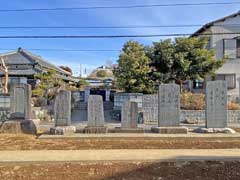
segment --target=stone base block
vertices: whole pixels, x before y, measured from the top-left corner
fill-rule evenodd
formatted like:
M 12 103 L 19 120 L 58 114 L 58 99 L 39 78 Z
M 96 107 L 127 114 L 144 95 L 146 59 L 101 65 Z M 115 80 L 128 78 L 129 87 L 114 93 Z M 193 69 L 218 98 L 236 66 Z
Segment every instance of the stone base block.
M 37 120 L 10 120 L 3 122 L 0 126 L 0 132 L 2 133 L 19 134 L 37 134 L 39 127 L 40 120 L 36 119 Z
M 55 135 L 70 135 L 75 133 L 76 131 L 76 127 L 74 126 L 56 126 L 58 127 L 54 127 L 50 128 L 50 134 Z
M 194 129 L 193 132 L 200 133 L 225 133 L 232 134 L 236 133 L 235 130 L 234 130 L 230 128 L 196 128 L 198 129 Z
M 144 133 L 144 129 L 142 128 L 125 128 L 117 127 L 114 129 L 114 133 Z
M 152 126 L 151 131 L 155 133 L 166 134 L 187 134 L 188 132 L 188 128 L 184 127 L 153 127 Z
M 89 126 L 85 127 L 83 132 L 87 134 L 102 134 L 107 133 L 107 127 L 106 126 L 98 127 L 92 127 Z

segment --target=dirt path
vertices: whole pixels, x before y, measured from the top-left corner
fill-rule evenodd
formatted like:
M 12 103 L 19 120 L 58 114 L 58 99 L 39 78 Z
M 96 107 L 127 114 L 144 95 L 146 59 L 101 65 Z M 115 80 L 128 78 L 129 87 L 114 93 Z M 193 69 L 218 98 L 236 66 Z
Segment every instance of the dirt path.
M 37 151 L 1 151 L 0 156 L 0 163 L 7 162 L 59 162 L 64 161 L 68 162 L 75 161 L 81 161 L 85 162 L 92 161 L 154 161 L 152 162 L 161 161 L 177 161 L 181 160 L 186 161 L 209 160 L 240 160 L 240 149 L 208 149 L 202 150 L 198 149 L 190 150 L 186 149 L 172 150 L 145 150 L 125 150 L 122 149 L 118 150 L 77 150 L 73 151 L 69 150 L 62 151 L 64 150 L 53 151 L 49 150 Z

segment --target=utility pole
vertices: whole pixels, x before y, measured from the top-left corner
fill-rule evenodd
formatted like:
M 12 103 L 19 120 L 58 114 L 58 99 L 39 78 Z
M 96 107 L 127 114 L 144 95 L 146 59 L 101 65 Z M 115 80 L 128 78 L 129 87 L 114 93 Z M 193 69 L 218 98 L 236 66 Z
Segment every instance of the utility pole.
M 80 79 L 82 76 L 82 65 L 80 63 Z

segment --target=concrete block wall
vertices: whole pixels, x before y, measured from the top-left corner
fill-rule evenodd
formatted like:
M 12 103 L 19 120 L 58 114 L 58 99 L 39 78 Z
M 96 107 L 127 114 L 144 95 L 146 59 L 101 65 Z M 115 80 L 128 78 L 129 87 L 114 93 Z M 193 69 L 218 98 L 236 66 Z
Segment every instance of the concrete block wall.
M 121 110 L 122 104 L 125 102 L 132 101 L 137 102 L 139 110 L 142 109 L 143 98 L 143 94 L 141 93 L 115 93 L 114 96 L 114 110 Z

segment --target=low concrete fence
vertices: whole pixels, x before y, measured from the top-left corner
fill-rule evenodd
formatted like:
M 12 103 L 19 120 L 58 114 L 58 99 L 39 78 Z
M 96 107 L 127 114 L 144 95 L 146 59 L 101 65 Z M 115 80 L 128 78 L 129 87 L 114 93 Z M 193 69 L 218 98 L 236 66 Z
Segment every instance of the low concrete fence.
M 137 102 L 139 110 L 140 109 L 142 108 L 143 98 L 143 94 L 141 93 L 115 93 L 114 96 L 114 110 L 121 110 L 122 105 L 124 102 L 131 101 Z
M 0 110 L 10 110 L 10 94 L 0 94 Z
M 4 121 L 6 120 L 8 115 L 10 111 L 10 94 L 0 94 L 0 121 Z
M 194 120 L 196 120 L 200 123 L 204 123 L 205 121 L 205 110 L 181 110 L 180 119 L 180 121 L 184 121 L 187 118 Z M 146 124 L 157 124 L 158 120 L 157 116 L 158 116 L 157 112 L 155 111 L 146 111 L 148 112 L 143 113 L 143 117 L 145 125 Z M 228 110 L 228 121 L 229 123 L 240 124 L 240 110 Z M 148 118 L 151 117 L 153 118 Z M 150 114 L 152 115 L 149 115 Z

